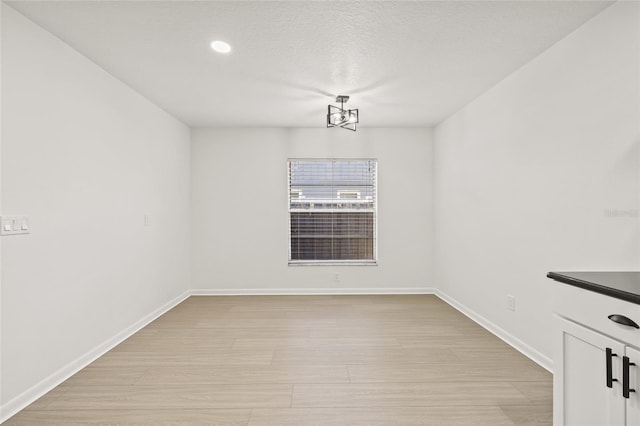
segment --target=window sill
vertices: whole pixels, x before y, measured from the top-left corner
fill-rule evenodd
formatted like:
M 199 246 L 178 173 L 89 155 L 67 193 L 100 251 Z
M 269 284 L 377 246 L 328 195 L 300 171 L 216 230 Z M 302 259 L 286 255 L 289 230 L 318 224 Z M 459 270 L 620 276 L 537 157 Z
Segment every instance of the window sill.
M 288 266 L 294 266 L 292 267 L 303 266 L 378 266 L 377 261 L 374 260 L 370 261 L 290 261 L 288 262 Z

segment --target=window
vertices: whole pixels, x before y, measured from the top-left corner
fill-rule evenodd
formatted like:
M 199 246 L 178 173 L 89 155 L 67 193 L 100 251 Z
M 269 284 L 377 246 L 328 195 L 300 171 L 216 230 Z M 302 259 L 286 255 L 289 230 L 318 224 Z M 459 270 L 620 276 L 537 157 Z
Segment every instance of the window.
M 303 263 L 341 263 L 375 263 L 376 257 L 376 160 L 347 160 L 337 159 L 325 160 L 305 159 L 303 160 L 289 160 L 288 167 L 289 221 L 290 219 L 289 260 L 290 264 Z

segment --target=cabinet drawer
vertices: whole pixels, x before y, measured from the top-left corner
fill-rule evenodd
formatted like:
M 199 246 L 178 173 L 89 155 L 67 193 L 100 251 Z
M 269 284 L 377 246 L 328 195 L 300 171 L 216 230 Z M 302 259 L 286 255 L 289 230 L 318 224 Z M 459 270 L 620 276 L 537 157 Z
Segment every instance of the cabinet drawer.
M 640 329 L 616 323 L 610 320 L 608 316 L 614 314 L 623 315 L 640 324 L 640 305 L 597 293 L 570 285 L 554 285 L 554 311 L 564 317 L 619 340 L 640 348 Z

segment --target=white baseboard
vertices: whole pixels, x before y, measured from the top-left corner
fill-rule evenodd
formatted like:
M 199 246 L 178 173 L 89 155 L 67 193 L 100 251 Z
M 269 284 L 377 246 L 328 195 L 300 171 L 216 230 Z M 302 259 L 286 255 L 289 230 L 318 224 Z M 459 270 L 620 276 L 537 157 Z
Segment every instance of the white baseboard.
M 160 316 L 183 301 L 191 295 L 191 291 L 187 291 L 158 308 L 141 319 L 109 339 L 47 377 L 38 383 L 0 407 L 0 423 L 7 420 L 84 368 L 113 348 L 159 317 Z
M 415 288 L 411 287 L 405 288 L 344 288 L 335 287 L 331 288 L 282 288 L 268 289 L 264 288 L 226 289 L 195 289 L 191 291 L 191 295 L 196 296 L 227 296 L 250 295 L 375 295 L 404 294 L 435 294 L 436 289 L 432 288 Z
M 486 329 L 536 363 L 553 374 L 553 361 L 549 358 L 506 331 L 476 312 L 439 290 L 436 290 L 435 295 Z

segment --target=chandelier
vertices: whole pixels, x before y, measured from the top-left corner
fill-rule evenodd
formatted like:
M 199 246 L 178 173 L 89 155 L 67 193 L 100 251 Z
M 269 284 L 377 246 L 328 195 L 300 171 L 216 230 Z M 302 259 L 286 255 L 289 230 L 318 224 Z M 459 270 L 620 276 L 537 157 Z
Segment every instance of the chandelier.
M 344 104 L 349 100 L 349 96 L 339 95 L 336 98 L 336 103 L 340 103 L 340 107 L 328 105 L 327 122 L 327 127 L 339 127 L 350 130 L 356 131 L 356 125 L 359 121 L 359 116 L 358 109 L 354 109 L 344 110 Z

